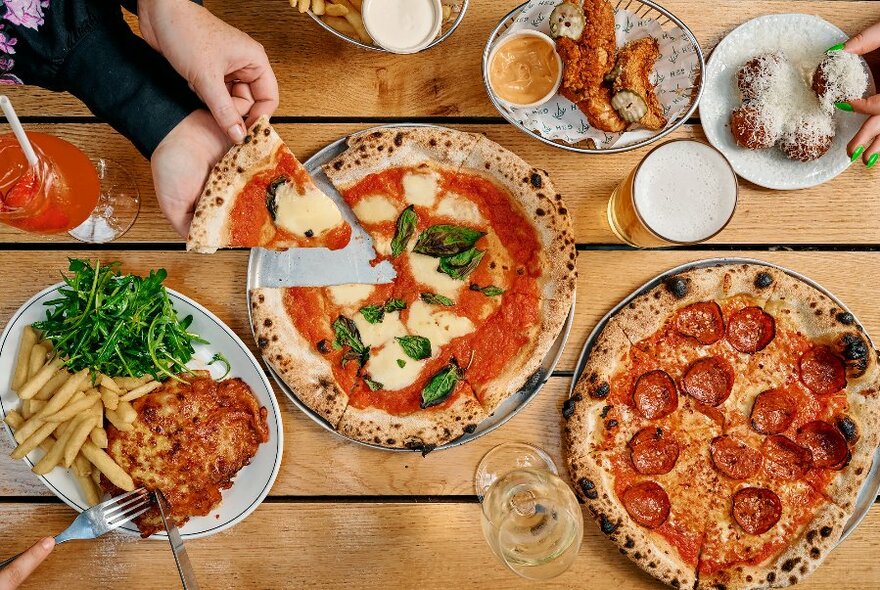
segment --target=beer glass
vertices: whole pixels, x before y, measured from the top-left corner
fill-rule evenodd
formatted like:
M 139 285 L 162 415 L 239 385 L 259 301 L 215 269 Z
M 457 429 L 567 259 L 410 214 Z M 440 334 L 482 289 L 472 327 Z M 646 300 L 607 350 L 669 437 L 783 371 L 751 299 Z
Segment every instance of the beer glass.
M 610 227 L 617 237 L 632 246 L 644 248 L 694 244 L 710 239 L 724 229 L 732 217 L 736 206 L 738 191 L 736 175 L 729 162 L 721 152 L 706 143 L 689 139 L 680 139 L 664 143 L 650 151 L 613 192 L 608 204 L 607 214 Z

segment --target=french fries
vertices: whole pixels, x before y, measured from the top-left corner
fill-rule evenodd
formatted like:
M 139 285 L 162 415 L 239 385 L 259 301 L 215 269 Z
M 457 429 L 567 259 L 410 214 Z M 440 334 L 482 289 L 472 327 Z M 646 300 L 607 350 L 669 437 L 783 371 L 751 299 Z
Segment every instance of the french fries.
M 46 475 L 56 467 L 69 468 L 77 480 L 83 495 L 90 505 L 100 502 L 102 493 L 99 486 L 102 474 L 118 488 L 128 491 L 135 489 L 131 477 L 104 451 L 109 443 L 105 420 L 120 430 L 130 431 L 138 415 L 131 402 L 159 388 L 162 384 L 148 375 L 141 377 L 114 377 L 102 374 L 92 377 L 87 369 L 72 374 L 64 368 L 64 361 L 55 355 L 51 341 L 40 341 L 40 334 L 28 325 L 22 333 L 12 378 L 12 387 L 22 401 L 19 411 L 8 412 L 4 421 L 12 428 L 17 445 L 10 455 L 16 459 L 22 459 L 38 447 L 44 452 L 32 469 L 37 475 Z

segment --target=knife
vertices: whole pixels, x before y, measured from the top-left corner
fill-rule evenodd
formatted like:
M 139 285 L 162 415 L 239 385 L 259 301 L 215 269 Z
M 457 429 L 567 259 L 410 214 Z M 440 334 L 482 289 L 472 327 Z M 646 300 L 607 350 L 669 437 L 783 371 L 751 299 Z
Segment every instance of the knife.
M 174 523 L 166 514 L 170 514 L 170 505 L 161 490 L 158 490 L 153 493 L 159 512 L 168 535 L 169 542 L 171 546 L 184 590 L 198 590 L 199 586 L 178 529 Z

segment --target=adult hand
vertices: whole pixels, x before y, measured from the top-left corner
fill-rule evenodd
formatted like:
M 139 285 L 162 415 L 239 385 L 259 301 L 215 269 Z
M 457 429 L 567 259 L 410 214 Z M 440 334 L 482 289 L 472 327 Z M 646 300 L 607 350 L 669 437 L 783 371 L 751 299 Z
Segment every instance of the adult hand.
M 243 115 L 247 115 L 248 128 L 260 115 L 270 116 L 278 106 L 278 84 L 263 47 L 249 36 L 219 19 L 204 8 L 188 0 L 138 0 L 139 26 L 144 39 L 167 59 L 207 106 L 219 126 L 233 142 L 240 143 L 246 135 L 246 128 L 243 124 Z M 243 112 L 233 101 L 233 96 L 248 97 L 252 103 Z
M 55 545 L 55 540 L 51 537 L 47 537 L 38 542 L 26 551 L 14 561 L 5 568 L 0 571 L 0 590 L 15 590 L 46 558 L 51 552 Z
M 154 185 L 160 209 L 176 230 L 183 236 L 187 236 L 194 209 L 212 167 L 230 147 L 229 139 L 217 124 L 211 114 L 205 110 L 197 110 L 185 118 L 163 139 L 150 158 Z M 243 109 L 246 104 L 246 99 L 236 99 Z
M 860 156 L 868 168 L 874 166 L 880 158 L 880 95 L 876 94 L 867 98 L 853 100 L 848 103 L 853 111 L 869 115 L 869 117 L 846 147 L 854 162 Z M 847 41 L 843 46 L 843 50 L 858 55 L 863 55 L 880 47 L 880 23 L 876 23 Z

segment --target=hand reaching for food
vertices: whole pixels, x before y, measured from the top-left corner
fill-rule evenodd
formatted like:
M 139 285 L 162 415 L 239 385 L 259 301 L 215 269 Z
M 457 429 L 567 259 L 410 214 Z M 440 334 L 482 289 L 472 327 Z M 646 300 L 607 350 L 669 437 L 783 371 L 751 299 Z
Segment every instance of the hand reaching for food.
M 0 571 L 0 590 L 14 590 L 20 586 L 47 557 L 51 552 L 55 545 L 54 539 L 50 536 L 41 540 L 32 546 L 6 567 Z
M 880 93 L 866 98 L 839 102 L 835 105 L 842 110 L 858 112 L 869 116 L 847 146 L 847 150 L 853 161 L 861 157 L 866 166 L 870 168 L 874 166 L 880 158 Z M 863 55 L 876 49 L 880 48 L 880 23 L 876 23 L 850 39 L 844 44 L 833 47 L 830 51 L 841 51 L 856 55 Z
M 138 8 L 140 29 L 145 40 L 165 57 L 208 107 L 217 123 L 233 142 L 240 143 L 246 135 L 246 129 L 261 115 L 271 115 L 278 106 L 279 98 L 278 84 L 263 47 L 246 34 L 224 22 L 202 7 L 188 0 L 139 0 Z M 250 101 L 247 109 L 241 109 L 241 100 Z M 247 115 L 247 121 L 243 122 L 243 115 Z

